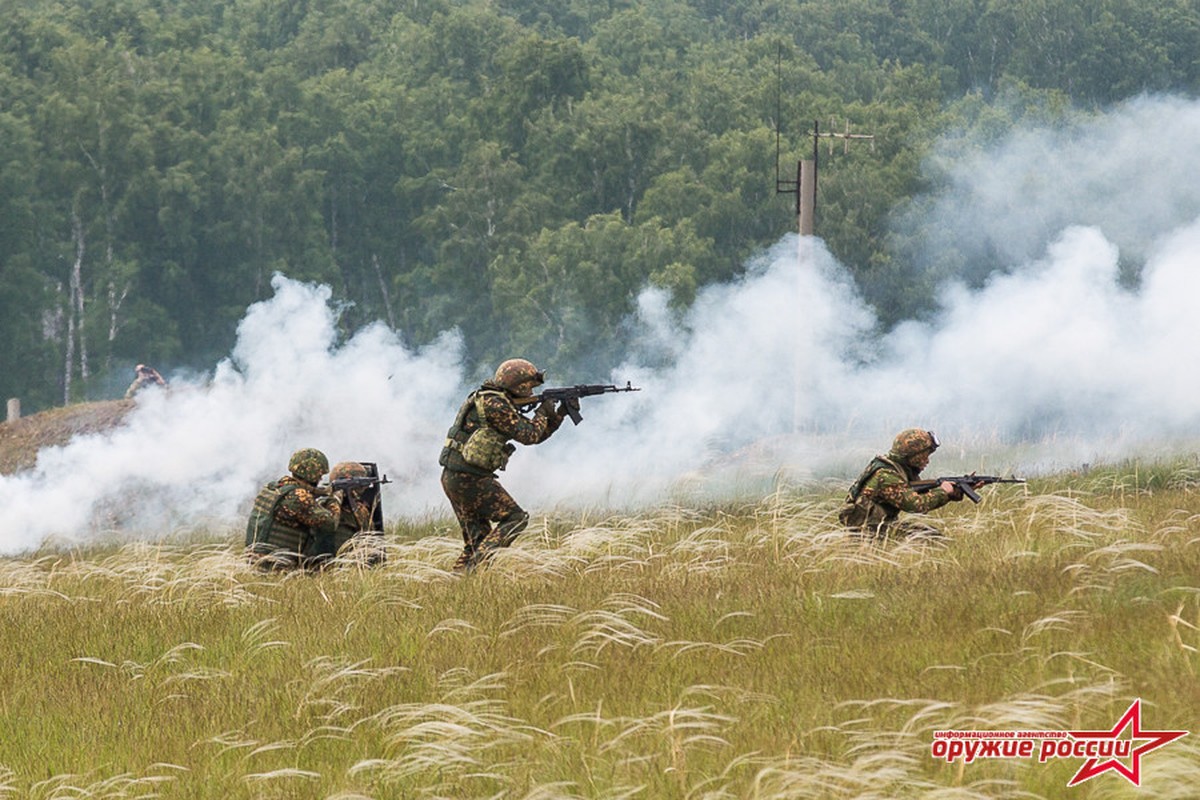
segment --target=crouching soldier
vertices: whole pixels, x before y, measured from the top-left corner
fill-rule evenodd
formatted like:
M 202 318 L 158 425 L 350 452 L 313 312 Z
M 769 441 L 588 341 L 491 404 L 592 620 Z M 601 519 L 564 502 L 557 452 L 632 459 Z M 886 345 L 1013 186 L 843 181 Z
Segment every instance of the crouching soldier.
M 381 564 L 385 559 L 383 548 L 383 517 L 380 493 L 380 484 L 389 482 L 385 476 L 379 477 L 376 464 L 368 462 L 345 461 L 335 464 L 330 470 L 330 483 L 334 496 L 338 499 L 341 509 L 336 528 L 332 539 L 330 556 L 343 554 L 346 550 L 351 549 L 364 555 L 367 565 Z
M 250 560 L 262 569 L 288 569 L 318 566 L 333 551 L 335 534 L 342 511 L 339 499 L 316 487 L 329 468 L 328 458 L 321 451 L 313 448 L 305 448 L 295 452 L 289 462 L 290 475 L 264 485 L 255 499 L 246 530 L 245 542 Z
M 941 531 L 932 524 L 909 517 L 901 518 L 900 513 L 923 514 L 963 498 L 963 492 L 954 484 L 947 481 L 921 494 L 912 486 L 940 444 L 932 432 L 915 428 L 902 431 L 895 437 L 891 450 L 885 455 L 876 455 L 851 487 L 838 519 L 851 531 L 875 540 L 902 539 L 917 536 L 941 536 Z

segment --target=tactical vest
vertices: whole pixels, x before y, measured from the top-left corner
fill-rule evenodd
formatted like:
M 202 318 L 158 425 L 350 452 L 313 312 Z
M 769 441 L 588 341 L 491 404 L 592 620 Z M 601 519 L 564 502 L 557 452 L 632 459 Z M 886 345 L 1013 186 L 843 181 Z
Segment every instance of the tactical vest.
M 498 470 L 504 470 L 515 447 L 510 444 L 507 437 L 487 424 L 483 408 L 484 400 L 490 396 L 499 396 L 510 402 L 506 393 L 497 390 L 481 389 L 470 394 L 464 402 L 448 432 L 439 460 L 440 465 L 454 471 L 487 476 Z
M 862 496 L 862 489 L 881 469 L 895 472 L 907 481 L 911 479 L 908 471 L 901 465 L 883 456 L 876 456 L 868 465 L 851 486 L 844 503 L 838 514 L 839 520 L 845 526 L 854 529 L 877 529 L 896 518 L 898 514 L 898 510 Z
M 276 514 L 282 501 L 290 494 L 300 487 L 296 484 L 286 484 L 282 486 L 273 481 L 265 485 L 256 496 L 247 526 L 245 540 L 246 547 L 257 555 L 300 554 L 309 534 L 307 530 L 291 526 L 278 520 Z

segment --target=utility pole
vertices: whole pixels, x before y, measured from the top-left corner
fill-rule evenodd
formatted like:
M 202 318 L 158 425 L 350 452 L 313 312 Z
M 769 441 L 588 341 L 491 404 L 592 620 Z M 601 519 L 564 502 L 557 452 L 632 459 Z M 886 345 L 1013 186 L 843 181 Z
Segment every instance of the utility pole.
M 829 154 L 832 155 L 834 139 L 841 139 L 843 143 L 843 152 L 848 153 L 850 140 L 871 140 L 873 145 L 874 135 L 851 133 L 848 120 L 844 132 L 821 132 L 818 120 L 814 120 L 811 134 L 813 142 L 812 159 L 797 161 L 796 181 L 781 180 L 779 176 L 780 142 L 780 133 L 777 127 L 776 178 L 776 193 L 796 194 L 796 204 L 797 228 L 801 237 L 814 235 L 819 146 L 820 139 L 825 138 L 829 139 Z
M 776 151 L 776 193 L 796 194 L 795 209 L 798 230 L 801 236 L 813 236 L 816 182 L 817 135 L 814 131 L 813 150 L 813 158 L 809 160 L 801 160 L 797 162 L 796 178 L 793 182 L 780 179 L 781 135 L 780 126 L 777 122 Z
M 874 136 L 866 134 L 851 134 L 848 119 L 843 132 L 821 132 L 818 120 L 814 120 L 812 131 L 812 159 L 797 161 L 796 181 L 785 181 L 780 179 L 780 129 L 781 109 L 777 110 L 776 193 L 795 194 L 798 240 L 798 263 L 802 266 L 812 262 L 818 167 L 819 143 L 822 138 L 829 138 L 829 152 L 832 156 L 834 139 L 841 139 L 846 153 L 852 140 L 871 140 L 873 145 Z M 797 346 L 794 370 L 794 384 L 793 433 L 807 426 L 808 416 L 803 407 L 801 388 L 801 382 L 808 372 L 803 345 Z

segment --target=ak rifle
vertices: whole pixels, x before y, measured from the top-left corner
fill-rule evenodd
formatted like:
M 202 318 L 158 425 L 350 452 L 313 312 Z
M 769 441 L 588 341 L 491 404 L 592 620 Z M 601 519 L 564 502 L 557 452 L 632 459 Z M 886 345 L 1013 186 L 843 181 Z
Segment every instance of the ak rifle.
M 987 475 L 978 475 L 973 473 L 968 475 L 950 476 L 939 477 L 935 479 L 914 481 L 910 483 L 911 488 L 918 493 L 925 493 L 945 482 L 949 482 L 953 484 L 967 497 L 975 503 L 981 502 L 981 497 L 974 489 L 987 485 L 998 483 L 1025 483 L 1025 480 L 1012 477 L 1007 478 Z
M 516 401 L 519 407 L 526 409 L 547 401 L 558 401 L 562 403 L 573 423 L 577 426 L 582 420 L 579 398 L 609 393 L 635 392 L 640 391 L 640 387 L 632 387 L 628 380 L 625 388 L 614 385 L 590 384 L 584 384 L 567 387 L 558 387 L 545 389 L 539 394 Z

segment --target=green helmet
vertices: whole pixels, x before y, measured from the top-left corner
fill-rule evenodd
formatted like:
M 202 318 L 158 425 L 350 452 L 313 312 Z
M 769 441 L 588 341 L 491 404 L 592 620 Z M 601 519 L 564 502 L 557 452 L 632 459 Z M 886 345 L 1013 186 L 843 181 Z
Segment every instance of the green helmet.
M 304 448 L 297 451 L 292 455 L 288 465 L 289 470 L 294 477 L 311 484 L 315 484 L 329 471 L 329 461 L 324 453 L 314 448 Z
M 497 369 L 492 381 L 497 386 L 512 393 L 520 383 L 531 380 L 537 385 L 544 383 L 544 374 L 533 364 L 527 360 L 519 358 L 505 360 Z
M 329 472 L 330 480 L 332 481 L 350 478 L 360 478 L 369 476 L 366 468 L 361 462 L 345 461 L 333 465 Z
M 911 428 L 900 432 L 894 440 L 891 453 L 895 456 L 906 461 L 913 457 L 926 452 L 932 453 L 938 448 L 939 443 L 935 435 L 930 431 L 915 428 Z

